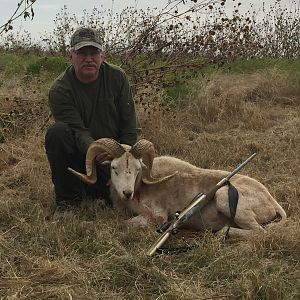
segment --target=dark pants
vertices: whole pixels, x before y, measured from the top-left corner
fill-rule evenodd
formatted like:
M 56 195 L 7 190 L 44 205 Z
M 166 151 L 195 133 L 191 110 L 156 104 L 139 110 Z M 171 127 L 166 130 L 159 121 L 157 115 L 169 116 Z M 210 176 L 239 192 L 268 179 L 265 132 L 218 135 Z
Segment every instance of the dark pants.
M 72 130 L 69 126 L 62 122 L 57 122 L 48 129 L 45 138 L 45 146 L 46 152 L 50 166 L 54 187 L 56 204 L 61 205 L 67 204 L 74 205 L 78 204 L 83 198 L 93 199 L 97 198 L 101 198 L 105 200 L 107 205 L 111 205 L 111 201 L 109 195 L 109 187 L 106 185 L 110 178 L 110 170 L 109 166 L 101 166 L 97 165 L 97 182 L 91 186 L 84 183 L 66 169 L 70 167 L 79 172 L 86 174 L 85 163 L 85 155 L 82 155 L 77 148 Z

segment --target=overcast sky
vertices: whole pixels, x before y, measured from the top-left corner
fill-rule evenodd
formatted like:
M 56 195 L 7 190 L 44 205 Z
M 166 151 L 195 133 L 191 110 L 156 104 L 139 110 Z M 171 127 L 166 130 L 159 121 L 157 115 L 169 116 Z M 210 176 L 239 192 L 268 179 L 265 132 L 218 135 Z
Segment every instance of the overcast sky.
M 33 7 L 34 7 L 35 16 L 33 20 L 24 21 L 24 19 L 20 18 L 13 24 L 15 32 L 25 30 L 29 31 L 36 40 L 42 34 L 46 32 L 52 32 L 54 25 L 54 20 L 57 13 L 66 5 L 67 7 L 67 11 L 71 14 L 75 14 L 80 21 L 84 8 L 90 13 L 94 7 L 101 9 L 101 5 L 108 10 L 113 8 L 113 12 L 119 12 L 128 6 L 132 6 L 143 9 L 149 7 L 153 7 L 161 8 L 165 6 L 168 0 L 89 0 L 37 0 Z M 241 7 L 245 12 L 249 7 L 252 3 L 256 11 L 262 8 L 262 4 L 264 1 L 267 8 L 274 4 L 275 0 L 227 0 L 227 5 L 228 11 L 232 11 L 232 6 L 238 2 L 242 3 Z M 0 26 L 4 24 L 10 17 L 17 7 L 17 3 L 21 0 L 0 0 L 1 5 L 0 20 Z M 290 6 L 293 0 L 281 0 L 282 6 Z

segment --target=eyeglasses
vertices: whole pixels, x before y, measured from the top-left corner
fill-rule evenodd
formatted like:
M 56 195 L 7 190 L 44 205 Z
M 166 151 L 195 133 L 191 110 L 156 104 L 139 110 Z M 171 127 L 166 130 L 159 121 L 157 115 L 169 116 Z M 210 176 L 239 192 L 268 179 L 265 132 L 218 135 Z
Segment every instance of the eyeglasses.
M 75 54 L 81 58 L 85 58 L 89 56 L 93 57 L 97 57 L 101 52 L 101 50 L 99 49 L 94 49 L 96 50 L 88 51 L 84 50 L 80 50 L 74 51 Z

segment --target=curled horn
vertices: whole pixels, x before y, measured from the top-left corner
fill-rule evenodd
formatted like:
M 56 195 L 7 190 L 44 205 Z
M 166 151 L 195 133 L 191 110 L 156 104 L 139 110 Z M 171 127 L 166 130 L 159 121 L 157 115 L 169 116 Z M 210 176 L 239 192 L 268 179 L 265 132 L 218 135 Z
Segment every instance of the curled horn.
M 94 184 L 97 180 L 96 165 L 95 160 L 96 156 L 99 163 L 109 160 L 120 157 L 125 151 L 122 145 L 112 139 L 108 138 L 101 138 L 91 143 L 88 149 L 86 156 L 86 175 L 78 172 L 72 169 L 73 168 L 68 168 L 68 170 L 78 177 L 83 181 L 88 184 Z
M 141 139 L 134 145 L 132 147 L 129 151 L 135 158 L 140 159 L 142 158 L 142 160 L 146 168 L 144 168 L 143 178 L 142 179 L 144 183 L 149 184 L 154 184 L 168 179 L 174 176 L 177 172 L 174 173 L 170 175 L 159 178 L 156 178 L 152 177 L 152 170 L 153 162 L 155 155 L 155 151 L 153 143 L 147 140 L 143 139 Z
M 142 139 L 132 146 L 132 148 L 128 151 L 137 159 L 143 158 L 143 162 L 151 172 L 152 169 L 153 162 L 155 155 L 155 151 L 153 143 L 147 140 L 143 139 Z

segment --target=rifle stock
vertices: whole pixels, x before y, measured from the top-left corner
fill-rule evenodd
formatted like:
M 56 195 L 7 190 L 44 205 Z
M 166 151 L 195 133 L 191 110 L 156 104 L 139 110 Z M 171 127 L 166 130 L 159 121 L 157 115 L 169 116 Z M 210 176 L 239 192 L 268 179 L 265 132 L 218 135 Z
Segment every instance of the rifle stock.
M 237 173 L 251 160 L 257 155 L 254 153 L 224 178 L 220 181 L 206 194 L 200 193 L 195 196 L 192 200 L 190 204 L 181 212 L 174 219 L 161 235 L 150 248 L 147 252 L 146 251 L 147 256 L 151 256 L 155 254 L 158 249 L 167 241 L 171 234 L 176 233 L 176 230 L 191 217 L 188 213 L 197 206 L 197 209 L 201 209 L 203 207 L 214 198 L 216 191 L 226 184 L 228 183 L 229 179 Z

